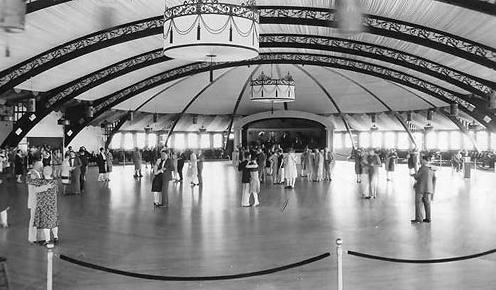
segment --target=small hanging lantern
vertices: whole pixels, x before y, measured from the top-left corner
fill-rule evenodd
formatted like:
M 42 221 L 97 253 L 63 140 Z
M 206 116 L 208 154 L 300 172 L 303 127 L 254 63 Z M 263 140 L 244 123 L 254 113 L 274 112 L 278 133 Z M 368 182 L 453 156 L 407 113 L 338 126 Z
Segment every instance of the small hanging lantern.
M 293 78 L 289 73 L 283 78 L 279 79 L 275 79 L 270 77 L 266 75 L 262 72 L 257 79 L 251 80 L 250 84 L 251 86 L 251 100 L 253 101 L 273 103 L 280 103 L 291 102 L 295 101 L 295 82 Z

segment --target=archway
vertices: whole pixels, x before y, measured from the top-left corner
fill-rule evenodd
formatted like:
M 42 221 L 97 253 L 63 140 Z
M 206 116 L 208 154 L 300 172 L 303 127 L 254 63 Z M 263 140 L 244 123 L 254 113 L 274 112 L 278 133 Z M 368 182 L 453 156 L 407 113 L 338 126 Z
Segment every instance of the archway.
M 300 119 L 313 121 L 318 123 L 322 125 L 325 129 L 326 136 L 325 139 L 325 147 L 332 151 L 334 125 L 330 119 L 322 116 L 310 113 L 299 111 L 287 111 L 275 111 L 273 112 L 269 111 L 250 115 L 236 121 L 233 126 L 234 140 L 234 146 L 236 147 L 242 145 L 242 136 L 243 128 L 251 123 L 263 120 L 272 119 Z

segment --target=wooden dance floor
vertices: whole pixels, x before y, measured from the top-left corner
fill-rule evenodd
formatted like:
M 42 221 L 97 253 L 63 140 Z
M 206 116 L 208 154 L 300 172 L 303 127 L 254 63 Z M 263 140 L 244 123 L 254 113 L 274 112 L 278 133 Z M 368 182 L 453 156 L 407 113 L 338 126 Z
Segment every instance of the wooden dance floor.
M 54 257 L 54 289 L 267 289 L 336 289 L 336 259 L 334 241 L 338 237 L 344 240 L 344 249 L 387 257 L 409 259 L 432 259 L 466 255 L 496 248 L 496 173 L 478 171 L 469 180 L 445 167 L 438 173 L 438 189 L 432 207 L 432 224 L 412 225 L 413 205 L 412 181 L 404 165 L 400 165 L 392 182 L 386 182 L 385 173 L 381 172 L 379 193 L 377 200 L 364 200 L 360 198 L 363 185 L 356 184 L 352 162 L 337 162 L 332 182 L 312 183 L 298 179 L 294 190 L 285 190 L 281 185 L 262 184 L 261 208 L 240 208 L 240 183 L 238 174 L 228 162 L 205 163 L 203 187 L 190 188 L 189 181 L 171 186 L 169 195 L 170 207 L 153 211 L 149 171 L 141 180 L 133 179 L 133 166 L 115 167 L 108 184 L 96 182 L 97 168 L 91 168 L 88 173 L 87 191 L 80 196 L 63 196 L 59 197 L 60 231 L 60 244 L 54 252 L 95 264 L 138 273 L 173 276 L 198 276 L 225 275 L 256 271 L 289 264 L 331 251 L 331 257 L 302 267 L 264 276 L 228 281 L 190 282 L 161 282 L 125 277 L 83 268 Z M 496 255 L 458 262 L 441 264 L 401 264 L 364 259 L 344 254 L 344 271 L 345 289 L 496 289 Z M 10 229 L 0 229 L 0 256 L 7 256 L 12 289 L 44 289 L 46 281 L 46 248 L 27 243 L 28 212 L 26 208 L 26 185 L 11 184 Z

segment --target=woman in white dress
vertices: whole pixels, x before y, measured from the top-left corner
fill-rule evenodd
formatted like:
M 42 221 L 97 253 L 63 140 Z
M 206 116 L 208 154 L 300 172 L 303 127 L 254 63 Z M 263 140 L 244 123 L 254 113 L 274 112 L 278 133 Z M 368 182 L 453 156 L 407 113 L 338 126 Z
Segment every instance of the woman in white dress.
M 288 154 L 286 154 L 284 162 L 284 171 L 286 183 L 286 187 L 284 188 L 294 188 L 295 182 L 297 175 L 297 170 L 296 163 L 297 165 L 296 156 L 293 148 L 290 148 Z
M 318 155 L 317 171 L 316 175 L 317 177 L 317 181 L 319 182 L 323 180 L 324 166 L 324 154 L 323 150 L 318 151 L 317 149 L 316 155 Z
M 259 207 L 259 201 L 260 183 L 258 168 L 259 166 L 256 161 L 256 157 L 252 157 L 251 160 L 246 166 L 250 173 L 250 182 L 249 189 L 250 197 L 252 194 L 254 198 L 254 202 L 253 206 L 257 207 L 258 205 Z
M 194 186 L 199 185 L 198 175 L 197 158 L 196 154 L 193 152 L 191 152 L 190 157 L 188 169 L 187 174 L 191 181 L 191 185 Z

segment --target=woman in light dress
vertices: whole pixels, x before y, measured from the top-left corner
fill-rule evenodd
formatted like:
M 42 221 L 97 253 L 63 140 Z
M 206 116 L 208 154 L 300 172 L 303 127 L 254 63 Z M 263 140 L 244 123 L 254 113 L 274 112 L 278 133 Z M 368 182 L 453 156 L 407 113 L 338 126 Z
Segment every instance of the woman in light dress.
M 290 148 L 284 159 L 284 171 L 286 182 L 286 187 L 284 188 L 294 188 L 296 177 L 297 177 L 296 156 L 293 148 Z
M 307 155 L 306 154 L 307 164 L 307 181 L 313 181 L 314 179 L 315 152 L 313 152 L 310 148 Z
M 63 187 L 63 193 L 65 196 L 66 192 L 67 186 L 71 184 L 70 174 L 71 175 L 72 168 L 70 165 L 70 153 L 68 150 L 64 156 L 62 163 L 60 172 L 60 176 Z
M 191 185 L 194 186 L 199 185 L 198 174 L 197 156 L 196 156 L 195 152 L 191 152 L 190 157 L 188 168 L 187 175 L 191 181 Z
M 259 197 L 258 195 L 260 191 L 260 182 L 258 170 L 258 166 L 259 166 L 256 161 L 256 156 L 252 156 L 250 161 L 246 166 L 250 173 L 250 178 L 249 189 L 250 197 L 252 194 L 254 198 L 254 202 L 253 206 L 257 207 L 258 205 L 259 207 Z
M 270 156 L 269 158 L 270 166 L 271 166 L 270 173 L 271 177 L 272 175 L 273 183 L 276 184 L 277 182 L 277 172 L 278 174 L 277 162 L 278 156 L 276 151 L 272 151 Z

